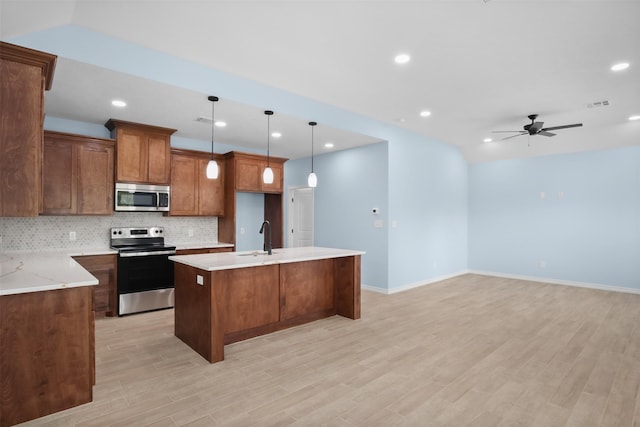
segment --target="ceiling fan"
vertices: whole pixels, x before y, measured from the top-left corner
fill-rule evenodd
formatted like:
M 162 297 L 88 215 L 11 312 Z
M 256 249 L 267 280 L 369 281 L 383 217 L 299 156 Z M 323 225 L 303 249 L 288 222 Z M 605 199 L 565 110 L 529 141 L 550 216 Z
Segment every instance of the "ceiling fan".
M 531 120 L 531 123 L 523 126 L 524 131 L 493 131 L 493 133 L 504 133 L 508 132 L 510 133 L 517 132 L 517 134 L 503 138 L 502 137 L 502 141 L 508 139 L 527 134 L 532 136 L 535 135 L 541 135 L 549 137 L 555 136 L 556 134 L 548 131 L 584 126 L 582 123 L 557 126 L 543 128 L 544 122 L 535 121 L 539 115 L 535 114 L 532 114 L 527 117 Z

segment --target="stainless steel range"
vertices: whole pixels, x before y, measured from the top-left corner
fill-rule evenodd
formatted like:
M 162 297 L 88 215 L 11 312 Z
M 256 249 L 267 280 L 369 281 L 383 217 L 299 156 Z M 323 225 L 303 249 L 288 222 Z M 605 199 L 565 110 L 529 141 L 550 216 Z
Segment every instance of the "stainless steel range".
M 176 247 L 164 245 L 164 227 L 139 227 L 137 228 L 111 228 L 111 248 L 118 250 L 117 265 L 117 285 L 119 304 L 119 315 L 123 315 L 174 307 L 174 275 L 173 262 L 167 258 L 176 253 Z

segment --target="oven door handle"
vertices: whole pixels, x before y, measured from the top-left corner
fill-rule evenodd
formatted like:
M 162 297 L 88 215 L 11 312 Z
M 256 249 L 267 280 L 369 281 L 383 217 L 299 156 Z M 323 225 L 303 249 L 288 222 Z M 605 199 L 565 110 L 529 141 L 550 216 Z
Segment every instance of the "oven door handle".
M 146 256 L 161 255 L 175 255 L 177 251 L 173 250 L 167 250 L 165 251 L 155 251 L 133 252 L 129 252 L 119 253 L 119 256 L 123 258 L 132 257 Z

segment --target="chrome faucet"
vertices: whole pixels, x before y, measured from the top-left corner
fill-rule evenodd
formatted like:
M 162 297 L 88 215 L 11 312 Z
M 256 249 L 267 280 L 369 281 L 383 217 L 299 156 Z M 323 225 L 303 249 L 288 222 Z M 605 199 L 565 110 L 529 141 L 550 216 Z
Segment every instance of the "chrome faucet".
M 268 220 L 264 220 L 262 224 L 259 233 L 263 234 L 265 226 L 266 224 L 268 227 L 268 233 L 269 231 L 268 242 L 266 234 L 265 235 L 263 249 L 265 252 L 266 250 L 268 255 L 272 255 L 272 234 L 270 222 Z

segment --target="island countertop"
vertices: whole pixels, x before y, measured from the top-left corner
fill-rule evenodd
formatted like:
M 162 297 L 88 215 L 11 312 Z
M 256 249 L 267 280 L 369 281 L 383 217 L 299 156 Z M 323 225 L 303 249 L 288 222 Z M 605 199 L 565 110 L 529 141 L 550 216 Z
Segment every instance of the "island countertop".
M 9 252 L 0 254 L 0 296 L 61 289 L 74 287 L 98 285 L 98 280 L 71 257 L 69 253 L 57 252 Z
M 277 248 L 272 251 L 272 255 L 268 255 L 262 251 L 231 252 L 207 254 L 184 255 L 170 256 L 169 260 L 207 271 L 211 271 L 233 269 L 275 264 L 291 263 L 331 258 L 345 257 L 365 254 L 365 252 L 354 250 L 318 247 L 300 247 L 296 248 Z

